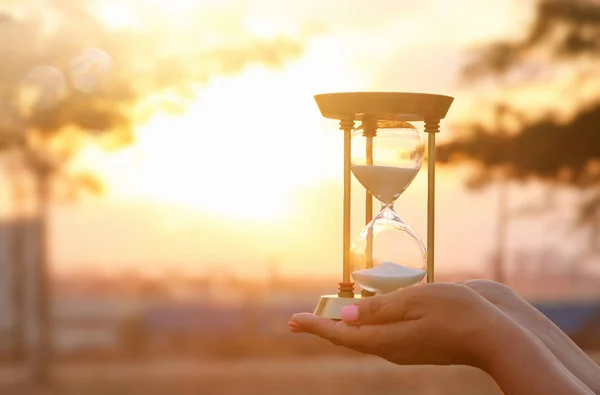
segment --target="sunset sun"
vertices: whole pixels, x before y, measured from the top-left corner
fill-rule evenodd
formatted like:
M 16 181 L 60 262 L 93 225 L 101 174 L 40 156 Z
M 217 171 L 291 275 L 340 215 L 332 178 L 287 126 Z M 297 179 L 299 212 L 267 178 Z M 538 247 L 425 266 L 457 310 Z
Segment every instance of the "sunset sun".
M 327 131 L 328 121 L 321 118 L 313 100 L 304 100 L 345 78 L 341 72 L 334 78 L 319 77 L 314 71 L 320 65 L 313 60 L 321 49 L 317 48 L 282 71 L 259 66 L 250 66 L 238 75 L 217 77 L 198 89 L 195 99 L 187 106 L 184 114 L 159 113 L 137 127 L 136 144 L 102 159 L 89 154 L 86 159 L 101 168 L 114 196 L 151 200 L 187 207 L 194 210 L 252 220 L 270 221 L 284 219 L 293 212 L 292 201 L 296 190 L 323 180 L 336 178 L 341 168 L 341 152 L 328 149 L 331 145 L 341 143 L 341 134 Z M 333 61 L 329 67 L 336 68 Z

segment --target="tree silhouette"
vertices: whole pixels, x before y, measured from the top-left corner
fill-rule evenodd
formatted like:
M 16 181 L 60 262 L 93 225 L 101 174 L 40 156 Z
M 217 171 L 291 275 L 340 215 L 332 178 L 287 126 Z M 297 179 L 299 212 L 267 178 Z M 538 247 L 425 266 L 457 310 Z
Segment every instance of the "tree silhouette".
M 522 87 L 541 81 L 549 85 L 558 79 L 548 81 L 549 72 L 568 69 L 575 74 L 568 89 L 546 115 L 532 119 L 525 110 L 505 103 L 497 104 L 495 120 L 486 124 L 482 118 L 466 128 L 467 132 L 456 140 L 440 145 L 438 159 L 443 163 L 467 160 L 476 163 L 481 171 L 469 184 L 474 187 L 481 187 L 495 179 L 492 175 L 499 169 L 505 176 L 518 180 L 540 179 L 548 183 L 573 186 L 588 190 L 583 199 L 578 224 L 591 226 L 592 239 L 597 242 L 600 228 L 600 94 L 595 91 L 591 98 L 577 102 L 577 93 L 600 81 L 600 70 L 597 66 L 600 56 L 600 3 L 593 0 L 541 0 L 537 5 L 535 18 L 527 33 L 520 40 L 491 42 L 474 50 L 470 61 L 463 70 L 465 83 L 481 82 L 489 79 L 496 82 L 499 90 L 515 83 Z M 571 105 L 577 104 L 575 111 L 567 117 L 556 115 Z M 509 121 L 516 126 L 516 132 L 510 132 L 505 125 Z
M 67 182 L 71 191 L 83 189 L 101 192 L 101 183 L 90 173 L 74 173 L 69 165 L 86 144 L 97 144 L 108 149 L 115 149 L 132 142 L 134 125 L 157 110 L 182 111 L 186 100 L 194 95 L 193 87 L 206 81 L 216 74 L 235 73 L 252 63 L 278 67 L 301 54 L 303 47 L 295 40 L 281 37 L 270 40 L 254 37 L 238 29 L 217 41 L 218 45 L 207 46 L 202 38 L 213 30 L 209 22 L 198 26 L 191 32 L 164 25 L 162 15 L 140 14 L 142 27 L 135 29 L 109 30 L 96 18 L 89 2 L 82 0 L 54 0 L 35 12 L 19 16 L 0 12 L 0 148 L 5 154 L 11 152 L 10 159 L 15 169 L 15 201 L 23 195 L 23 180 L 37 201 L 37 271 L 35 278 L 37 319 L 41 336 L 34 368 L 35 379 L 40 382 L 47 381 L 51 342 L 50 304 L 51 295 L 48 276 L 48 214 L 51 202 L 57 195 L 57 184 Z M 243 26 L 234 20 L 229 20 L 231 26 Z M 14 264 L 23 265 L 16 259 Z

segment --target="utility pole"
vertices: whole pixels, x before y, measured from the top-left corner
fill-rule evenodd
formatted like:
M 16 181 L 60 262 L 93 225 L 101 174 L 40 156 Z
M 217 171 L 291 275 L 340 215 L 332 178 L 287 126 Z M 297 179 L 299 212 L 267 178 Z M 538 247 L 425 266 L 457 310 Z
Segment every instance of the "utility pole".
M 14 357 L 18 362 L 22 362 L 25 356 L 26 340 L 25 311 L 25 283 L 27 279 L 24 257 L 24 240 L 27 230 L 26 228 L 27 224 L 22 217 L 21 203 L 24 198 L 24 190 L 18 179 L 13 180 L 13 193 L 14 214 L 12 222 L 11 248 L 11 263 L 13 318 L 13 349 Z
M 493 280 L 500 283 L 506 283 L 506 275 L 505 271 L 506 263 L 507 235 L 508 224 L 509 220 L 508 205 L 509 192 L 508 188 L 509 186 L 507 182 L 503 177 L 499 184 L 498 216 L 497 220 L 496 241 L 496 245 L 495 254 L 493 262 Z
M 495 254 L 493 264 L 493 280 L 500 283 L 506 283 L 506 275 L 505 271 L 506 263 L 507 235 L 508 223 L 510 219 L 510 215 L 508 211 L 509 190 L 508 175 L 505 173 L 506 169 L 501 169 L 499 185 L 498 211 Z M 506 127 L 507 109 L 504 105 L 499 105 L 496 109 L 495 120 L 499 135 L 503 135 L 508 132 Z
M 36 239 L 37 243 L 36 266 L 34 276 L 34 283 L 35 293 L 34 313 L 36 320 L 36 343 L 33 349 L 32 370 L 32 380 L 35 385 L 42 388 L 49 386 L 51 382 L 51 376 L 53 345 L 52 304 L 51 279 L 49 264 L 48 233 L 51 169 L 43 163 L 35 163 L 34 168 L 36 180 L 38 212 L 36 227 Z

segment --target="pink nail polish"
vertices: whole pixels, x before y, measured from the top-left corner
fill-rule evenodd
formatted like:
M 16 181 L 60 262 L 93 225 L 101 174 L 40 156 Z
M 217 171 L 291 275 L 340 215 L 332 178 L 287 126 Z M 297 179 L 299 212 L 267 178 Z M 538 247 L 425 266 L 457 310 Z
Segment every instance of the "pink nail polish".
M 344 306 L 341 311 L 341 317 L 342 321 L 349 323 L 354 323 L 358 322 L 359 318 L 359 307 L 356 305 L 347 305 L 349 306 Z

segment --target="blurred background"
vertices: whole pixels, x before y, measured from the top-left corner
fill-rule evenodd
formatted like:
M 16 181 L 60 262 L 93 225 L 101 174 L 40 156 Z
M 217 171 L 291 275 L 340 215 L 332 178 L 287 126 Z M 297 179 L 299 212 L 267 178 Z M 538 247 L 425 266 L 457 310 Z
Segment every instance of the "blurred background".
M 464 368 L 398 367 L 336 348 L 316 339 L 287 333 L 287 319 L 295 312 L 312 310 L 321 294 L 335 293 L 341 273 L 343 136 L 336 122 L 322 119 L 312 95 L 340 91 L 411 91 L 445 94 L 456 97 L 438 140 L 436 278 L 443 282 L 485 277 L 506 283 L 528 298 L 592 355 L 600 349 L 600 68 L 600 3 L 596 0 L 430 0 L 314 1 L 252 0 L 0 0 L 0 392 L 8 394 L 288 394 L 497 393 L 494 384 L 482 373 Z M 426 174 L 420 174 L 394 207 L 424 241 L 426 233 Z M 353 235 L 364 226 L 364 192 L 353 180 Z

